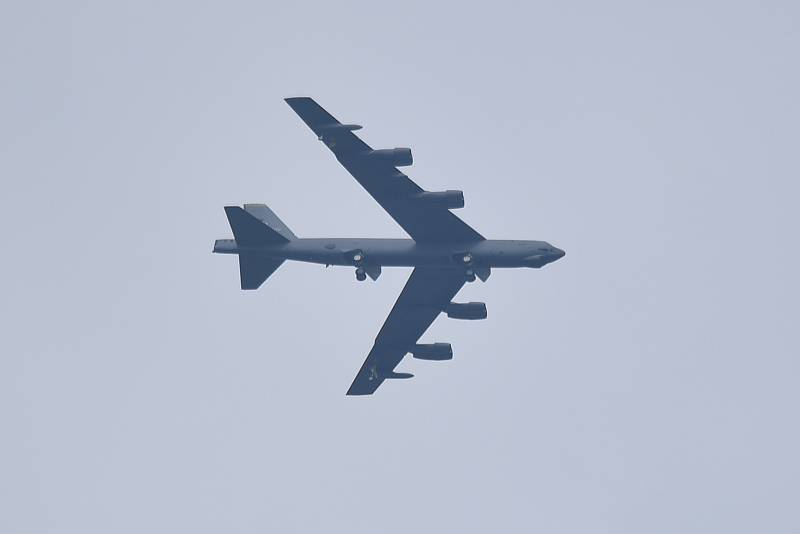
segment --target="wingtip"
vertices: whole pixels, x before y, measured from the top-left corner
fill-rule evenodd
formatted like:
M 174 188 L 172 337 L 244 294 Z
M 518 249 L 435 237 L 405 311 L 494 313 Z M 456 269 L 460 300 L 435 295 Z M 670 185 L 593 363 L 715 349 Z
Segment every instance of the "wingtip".
M 346 392 L 346 396 L 367 396 L 372 395 L 372 392 L 356 391 L 354 391 L 352 387 Z

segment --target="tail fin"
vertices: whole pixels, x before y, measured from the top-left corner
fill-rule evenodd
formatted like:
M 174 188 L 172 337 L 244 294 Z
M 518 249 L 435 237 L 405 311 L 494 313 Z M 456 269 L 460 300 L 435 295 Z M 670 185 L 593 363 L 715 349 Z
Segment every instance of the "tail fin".
M 285 243 L 297 238 L 286 226 L 266 205 L 258 204 L 245 204 L 244 209 L 237 206 L 229 206 L 225 209 L 237 246 L 246 246 L 273 245 Z M 240 252 L 239 257 L 241 288 L 245 290 L 257 289 L 285 260 L 265 257 L 253 252 Z
M 253 246 L 286 243 L 296 238 L 293 234 L 266 205 L 249 204 L 243 209 L 237 206 L 224 207 L 237 244 L 241 246 Z
M 296 239 L 295 235 L 278 217 L 270 208 L 263 204 L 244 204 L 244 210 L 255 217 L 269 227 L 290 241 Z

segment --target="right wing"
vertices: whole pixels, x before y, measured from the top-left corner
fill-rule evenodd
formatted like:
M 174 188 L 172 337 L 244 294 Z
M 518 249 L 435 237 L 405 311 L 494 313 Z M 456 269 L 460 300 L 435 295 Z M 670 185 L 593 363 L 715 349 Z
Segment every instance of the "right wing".
M 411 375 L 394 373 L 394 369 L 441 312 L 465 283 L 464 272 L 460 269 L 441 269 L 417 267 L 413 271 L 379 333 L 374 345 L 348 391 L 347 395 L 368 395 L 374 393 L 386 378 L 407 378 Z
M 352 132 L 361 126 L 342 124 L 312 99 L 307 97 L 285 98 L 290 106 L 326 145 L 347 170 L 410 236 L 417 242 L 454 241 L 471 242 L 485 240 L 480 234 L 456 216 L 443 205 L 423 200 L 419 195 L 426 192 L 395 167 L 391 161 L 369 156 L 373 149 Z

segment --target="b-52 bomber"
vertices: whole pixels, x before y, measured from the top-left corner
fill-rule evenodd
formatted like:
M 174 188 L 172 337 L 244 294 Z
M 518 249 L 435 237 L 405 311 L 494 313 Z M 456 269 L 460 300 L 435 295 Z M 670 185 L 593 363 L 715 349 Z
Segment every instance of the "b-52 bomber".
M 412 154 L 410 148 L 373 149 L 352 132 L 362 128 L 356 124 L 342 124 L 309 97 L 294 97 L 285 100 L 347 170 L 409 235 L 411 239 L 326 238 L 299 238 L 264 204 L 224 207 L 235 239 L 216 240 L 213 252 L 239 255 L 241 289 L 256 290 L 284 261 L 291 260 L 354 268 L 357 281 L 377 280 L 383 267 L 414 267 L 411 275 L 379 333 L 372 348 L 348 391 L 347 395 L 371 395 L 387 379 L 412 378 L 411 374 L 394 371 L 407 353 L 420 360 L 450 360 L 454 354 L 449 343 L 418 344 L 418 340 L 442 311 L 450 318 L 473 320 L 487 318 L 486 304 L 478 302 L 456 303 L 451 300 L 466 282 L 488 279 L 493 268 L 540 268 L 563 257 L 565 252 L 544 241 L 488 240 L 450 211 L 464 206 L 463 192 L 455 190 L 436 192 L 425 191 L 397 168 L 412 165 Z

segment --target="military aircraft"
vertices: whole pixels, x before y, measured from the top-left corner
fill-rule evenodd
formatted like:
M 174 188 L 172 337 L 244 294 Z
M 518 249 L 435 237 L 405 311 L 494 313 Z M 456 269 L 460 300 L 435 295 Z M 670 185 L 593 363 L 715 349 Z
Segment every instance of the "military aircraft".
M 563 257 L 565 252 L 544 241 L 488 240 L 450 211 L 464 206 L 463 192 L 455 190 L 436 192 L 425 191 L 397 168 L 412 165 L 412 154 L 410 148 L 373 149 L 352 132 L 362 128 L 356 124 L 342 124 L 308 96 L 284 99 L 330 150 L 345 168 L 409 235 L 412 239 L 299 238 L 264 204 L 224 207 L 235 239 L 216 240 L 213 252 L 239 255 L 241 289 L 256 290 L 286 259 L 354 268 L 357 281 L 377 280 L 383 267 L 414 267 L 412 273 L 378 335 L 372 348 L 348 391 L 347 395 L 371 395 L 387 379 L 412 378 L 412 374 L 396 372 L 395 368 L 409 352 L 415 359 L 439 361 L 453 359 L 450 343 L 418 344 L 418 340 L 442 311 L 450 318 L 474 320 L 487 318 L 486 304 L 478 302 L 456 303 L 451 300 L 466 282 L 488 280 L 492 268 L 540 268 Z

